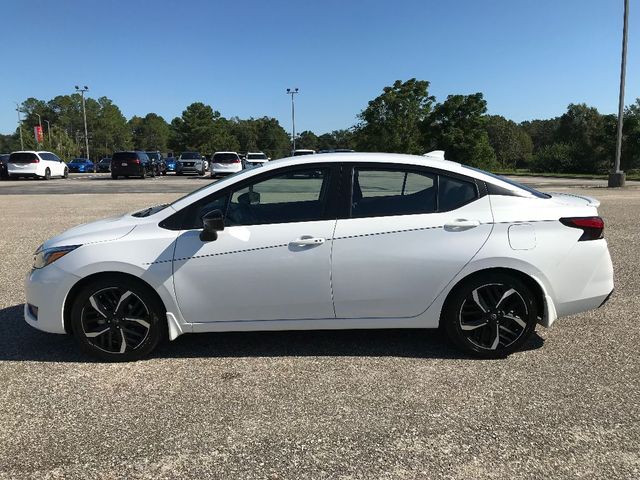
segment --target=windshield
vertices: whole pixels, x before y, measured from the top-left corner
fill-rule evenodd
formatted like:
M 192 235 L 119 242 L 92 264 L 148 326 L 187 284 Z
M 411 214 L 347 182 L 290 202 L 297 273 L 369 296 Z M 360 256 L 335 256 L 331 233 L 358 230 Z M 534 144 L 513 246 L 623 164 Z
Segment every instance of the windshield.
M 84 163 L 88 161 L 85 159 L 80 158 L 76 158 L 71 161 L 71 163 Z
M 160 160 L 160 154 L 156 152 L 146 152 L 148 157 L 151 159 Z
M 100 161 L 101 164 L 106 164 L 111 162 L 111 159 L 109 158 L 105 158 Z
M 186 159 L 187 160 L 200 159 L 201 157 L 199 153 L 197 152 L 183 152 L 180 158 L 184 160 Z
M 482 173 L 493 178 L 497 179 L 528 192 L 539 198 L 551 198 L 551 196 L 535 189 L 507 178 L 500 175 L 495 174 L 473 167 L 467 166 L 465 165 L 464 167 L 474 171 Z

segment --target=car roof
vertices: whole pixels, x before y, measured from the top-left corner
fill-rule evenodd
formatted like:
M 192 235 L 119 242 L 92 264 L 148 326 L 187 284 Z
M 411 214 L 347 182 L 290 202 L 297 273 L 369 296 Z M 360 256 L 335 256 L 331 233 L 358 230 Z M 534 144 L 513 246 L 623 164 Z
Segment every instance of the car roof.
M 18 151 L 10 152 L 12 153 L 33 153 L 37 154 L 44 153 L 53 153 L 49 151 L 44 151 L 26 150 L 22 150 Z

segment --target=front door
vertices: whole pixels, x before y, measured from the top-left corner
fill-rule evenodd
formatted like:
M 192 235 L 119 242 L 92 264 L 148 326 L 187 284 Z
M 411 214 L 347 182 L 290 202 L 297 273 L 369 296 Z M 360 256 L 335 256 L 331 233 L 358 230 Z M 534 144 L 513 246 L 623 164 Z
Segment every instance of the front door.
M 330 168 L 308 169 L 278 172 L 212 195 L 189 207 L 187 227 L 177 239 L 174 257 L 174 282 L 178 303 L 185 320 L 192 323 L 238 321 L 322 319 L 335 318 L 331 293 L 330 256 L 336 219 L 328 211 L 332 173 Z M 225 229 L 219 233 L 216 241 L 200 241 L 201 217 L 213 210 L 221 210 L 225 218 Z

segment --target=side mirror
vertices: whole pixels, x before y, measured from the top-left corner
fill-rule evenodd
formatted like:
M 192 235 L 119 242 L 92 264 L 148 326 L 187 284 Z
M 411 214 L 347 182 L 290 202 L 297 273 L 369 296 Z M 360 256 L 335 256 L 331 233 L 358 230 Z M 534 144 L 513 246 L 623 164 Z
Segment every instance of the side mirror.
M 224 231 L 224 219 L 221 210 L 214 210 L 202 216 L 203 225 L 203 229 L 200 233 L 199 237 L 201 241 L 205 242 L 217 240 L 218 236 L 218 231 Z

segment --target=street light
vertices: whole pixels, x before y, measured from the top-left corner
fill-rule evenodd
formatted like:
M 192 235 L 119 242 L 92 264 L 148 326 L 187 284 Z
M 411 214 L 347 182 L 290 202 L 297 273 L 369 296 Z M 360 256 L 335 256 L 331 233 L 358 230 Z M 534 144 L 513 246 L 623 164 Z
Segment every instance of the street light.
M 76 85 L 75 90 L 80 93 L 82 97 L 83 117 L 84 121 L 85 145 L 86 158 L 90 159 L 89 150 L 89 144 L 87 127 L 86 114 L 85 102 L 84 93 L 89 90 L 87 85 L 82 88 Z
M 299 89 L 298 88 L 290 89 L 292 88 L 287 88 L 286 90 L 286 94 L 291 95 L 292 120 L 292 133 L 293 151 L 297 150 L 296 149 L 295 123 L 295 112 L 294 95 L 299 93 Z
M 609 176 L 608 183 L 608 187 L 622 187 L 625 183 L 625 174 L 620 168 L 622 141 L 623 126 L 624 106 L 625 80 L 626 67 L 627 45 L 628 16 L 629 4 L 629 0 L 624 0 L 623 34 L 622 43 L 621 68 L 620 79 L 619 103 L 616 148 L 616 153 L 614 166 Z
M 20 136 L 21 148 L 21 150 L 24 150 L 23 136 L 22 131 L 22 127 L 20 113 L 21 113 L 20 108 L 19 102 L 15 102 L 16 106 L 16 110 L 18 115 L 18 120 Z

